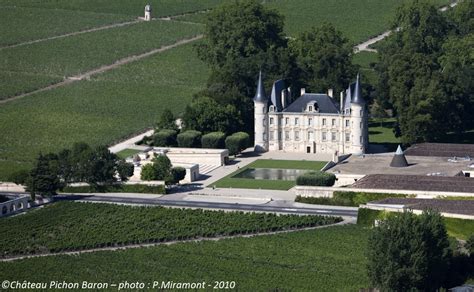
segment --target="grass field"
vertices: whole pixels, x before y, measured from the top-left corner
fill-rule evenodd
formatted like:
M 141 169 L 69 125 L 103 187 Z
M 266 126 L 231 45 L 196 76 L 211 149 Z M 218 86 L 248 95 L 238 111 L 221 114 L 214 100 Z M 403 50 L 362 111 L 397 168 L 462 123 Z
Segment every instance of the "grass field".
M 269 168 L 292 169 L 321 170 L 327 162 L 315 161 L 305 161 L 283 160 L 263 159 L 259 159 L 240 169 L 212 184 L 212 186 L 223 188 L 238 188 L 259 189 L 282 190 L 288 190 L 295 186 L 296 182 L 295 181 L 273 180 L 251 179 L 232 177 L 237 174 L 244 171 L 249 168 Z
M 184 112 L 184 107 L 191 99 L 192 95 L 204 87 L 208 72 L 207 67 L 195 57 L 192 44 L 188 44 L 121 67 L 100 75 L 89 81 L 81 81 L 68 86 L 16 100 L 0 106 L 0 132 L 2 136 L 0 147 L 0 181 L 7 179 L 9 174 L 18 169 L 28 168 L 39 152 L 55 151 L 69 147 L 76 141 L 85 141 L 92 145 L 108 144 L 155 124 L 162 110 L 167 107 L 176 113 Z
M 148 3 L 152 5 L 154 16 L 167 16 L 202 10 L 209 9 L 229 0 L 146 0 L 136 0 L 132 1 L 128 0 L 70 0 L 66 1 L 48 0 L 36 1 L 38 0 L 0 0 L 0 6 L 7 6 L 28 7 L 54 9 L 77 11 L 88 11 L 90 12 L 129 15 L 134 17 L 143 16 L 145 5 Z
M 155 21 L 148 23 L 140 23 L 123 27 L 83 34 L 15 48 L 3 49 L 0 64 L 0 71 L 59 76 L 71 76 L 105 65 L 112 64 L 117 60 L 132 55 L 137 55 L 165 45 L 174 43 L 178 40 L 191 37 L 198 34 L 202 31 L 202 27 L 197 25 L 166 21 Z M 25 79 L 22 83 L 26 87 L 33 87 Z M 7 96 L 6 92 L 0 89 L 0 98 Z
M 142 151 L 134 149 L 133 149 L 125 149 L 116 153 L 120 158 L 124 159 L 132 156 Z
M 190 243 L 112 252 L 100 252 L 75 256 L 61 256 L 37 258 L 0 263 L 0 273 L 4 279 L 21 281 L 26 280 L 34 282 L 48 282 L 52 279 L 63 281 L 117 282 L 126 281 L 132 282 L 139 281 L 154 283 L 153 281 L 197 282 L 204 281 L 214 284 L 214 281 L 235 281 L 238 291 L 356 291 L 369 285 L 366 273 L 366 262 L 365 251 L 369 230 L 355 225 L 325 228 L 317 230 L 242 239 L 233 239 L 210 242 Z
M 0 47 L 20 43 L 27 41 L 36 40 L 68 33 L 80 31 L 109 24 L 123 22 L 135 19 L 136 18 L 126 15 L 117 15 L 106 13 L 97 13 L 81 11 L 75 11 L 52 9 L 17 7 L 1 7 L 2 3 L 0 0 Z
M 262 232 L 326 225 L 342 221 L 342 218 L 317 216 L 282 215 L 260 213 L 228 212 L 220 211 L 207 211 L 199 209 L 182 209 L 144 206 L 138 207 L 108 204 L 64 202 L 58 202 L 22 215 L 3 219 L 0 228 L 0 233 L 9 235 L 0 238 L 0 257 L 23 254 L 33 254 L 102 247 L 198 238 Z

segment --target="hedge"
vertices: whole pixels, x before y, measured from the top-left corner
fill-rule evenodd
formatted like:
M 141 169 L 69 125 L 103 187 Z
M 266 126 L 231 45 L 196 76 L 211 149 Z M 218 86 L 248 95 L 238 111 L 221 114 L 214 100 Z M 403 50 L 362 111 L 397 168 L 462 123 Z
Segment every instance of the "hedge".
M 413 195 L 400 194 L 378 193 L 354 192 L 340 191 L 336 191 L 333 193 L 333 197 L 305 197 L 297 196 L 295 200 L 297 202 L 312 204 L 328 205 L 351 206 L 357 207 L 362 204 L 366 204 L 367 202 L 389 198 L 405 198 L 415 196 Z
M 211 132 L 207 134 L 202 136 L 201 141 L 202 148 L 220 149 L 224 149 L 225 147 L 225 140 L 226 136 L 225 133 L 221 132 Z
M 177 142 L 179 147 L 192 148 L 200 148 L 201 146 L 201 139 L 202 133 L 198 131 L 192 130 L 188 130 L 177 135 Z
M 225 143 L 226 147 L 229 151 L 229 155 L 236 155 L 240 153 L 248 147 L 250 146 L 250 139 L 248 134 L 244 132 L 238 132 L 229 136 L 225 139 Z
M 306 173 L 297 177 L 296 182 L 297 185 L 310 186 L 333 186 L 336 180 L 336 176 L 334 174 L 318 171 L 312 171 L 307 173 Z
M 383 213 L 387 213 L 385 211 L 368 209 L 366 208 L 359 208 L 358 213 L 357 220 L 357 224 L 360 225 L 372 227 L 374 224 L 375 220 L 380 219 L 383 217 Z
M 142 184 L 122 184 L 120 185 L 109 186 L 100 190 L 100 191 L 105 193 L 109 192 L 124 193 L 139 193 L 160 194 L 166 194 L 166 189 L 164 185 L 153 185 L 153 186 Z M 67 193 L 86 193 L 97 192 L 97 190 L 94 190 L 88 186 L 67 186 L 60 192 Z
M 177 146 L 177 140 L 176 142 L 177 136 L 177 132 L 173 130 L 165 129 L 154 134 L 153 138 L 154 144 L 154 146 L 161 147 L 168 147 Z

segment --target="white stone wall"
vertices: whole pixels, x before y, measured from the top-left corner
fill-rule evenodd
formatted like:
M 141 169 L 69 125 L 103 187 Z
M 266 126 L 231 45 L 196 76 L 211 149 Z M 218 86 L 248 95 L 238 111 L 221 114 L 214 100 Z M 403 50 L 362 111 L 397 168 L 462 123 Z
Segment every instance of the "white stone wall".
M 7 201 L 3 203 L 0 203 L 0 217 L 6 216 L 10 214 L 19 212 L 27 210 L 29 208 L 29 204 L 28 202 L 29 196 L 21 196 L 21 197 Z
M 254 137 L 255 151 L 260 152 L 268 151 L 268 123 L 267 104 L 260 102 L 254 102 L 254 118 L 255 130 L 254 134 L 255 138 Z

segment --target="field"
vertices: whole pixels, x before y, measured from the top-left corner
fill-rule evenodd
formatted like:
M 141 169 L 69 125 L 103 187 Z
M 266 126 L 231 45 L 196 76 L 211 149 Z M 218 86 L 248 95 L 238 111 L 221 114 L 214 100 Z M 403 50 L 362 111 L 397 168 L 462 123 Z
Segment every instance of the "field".
M 128 0 L 70 0 L 66 1 L 48 0 L 36 1 L 38 0 L 0 0 L 0 7 L 5 6 L 28 7 L 39 8 L 69 10 L 77 12 L 86 11 L 98 13 L 103 13 L 125 15 L 134 17 L 143 16 L 145 4 L 151 4 L 153 9 L 153 15 L 157 17 L 175 15 L 213 8 L 213 7 L 230 0 L 141 0 L 132 1 Z
M 120 158 L 125 159 L 134 155 L 142 151 L 134 149 L 133 149 L 125 149 L 121 151 L 116 153 Z
M 76 11 L 52 9 L 19 7 L 2 7 L 4 1 L 0 1 L 0 47 L 45 38 L 84 30 L 105 25 L 133 20 L 135 18 L 127 15 L 117 15 L 106 13 L 97 13 L 82 11 Z
M 234 178 L 233 176 L 250 168 L 270 168 L 293 169 L 321 170 L 327 162 L 315 161 L 303 161 L 281 160 L 260 159 L 253 162 L 247 166 L 234 172 L 227 176 L 212 184 L 212 186 L 223 188 L 238 188 L 259 189 L 282 190 L 288 190 L 295 186 L 295 181 L 273 180 L 252 179 L 240 178 Z
M 32 254 L 70 250 L 78 250 L 92 248 L 167 241 L 251 233 L 324 225 L 337 222 L 342 219 L 334 217 L 287 215 L 278 216 L 274 214 L 212 211 L 155 207 L 135 207 L 119 205 L 92 203 L 59 202 L 37 210 L 31 211 L 21 216 L 5 218 L 0 226 L 0 234 L 10 234 L 0 238 L 0 256 L 8 256 L 20 254 Z
M 285 18 L 285 32 L 291 36 L 295 37 L 300 33 L 309 29 L 313 26 L 317 26 L 324 22 L 330 22 L 347 37 L 351 42 L 358 43 L 382 33 L 390 28 L 390 23 L 395 15 L 396 10 L 405 0 L 333 0 L 329 1 L 321 0 L 269 0 L 263 2 L 266 6 L 276 10 L 282 14 Z M 177 19 L 195 22 L 204 22 L 205 18 L 201 15 L 188 15 Z M 433 4 L 441 6 L 449 3 L 449 0 L 428 0 Z
M 34 44 L 27 46 L 15 47 L 2 50 L 2 59 L 0 63 L 0 71 L 15 72 L 29 74 L 39 74 L 49 76 L 62 76 L 69 77 L 105 65 L 113 64 L 117 60 L 132 55 L 138 55 L 156 48 L 174 43 L 182 38 L 189 38 L 198 34 L 202 31 L 202 26 L 166 21 L 155 21 L 148 23 L 140 23 L 123 27 L 93 32 Z M 10 97 L 12 92 L 4 92 L 0 88 L 0 99 Z M 21 83 L 26 87 L 34 87 L 25 80 Z M 45 87 L 49 81 L 37 87 Z M 39 83 L 38 79 L 34 79 L 35 84 Z M 22 92 L 26 90 L 18 90 Z
M 354 225 L 268 236 L 261 236 L 245 239 L 233 239 L 211 242 L 189 243 L 112 252 L 100 252 L 75 256 L 55 256 L 0 263 L 0 273 L 3 279 L 38 282 L 55 280 L 62 281 L 88 281 L 95 282 L 102 281 L 109 282 L 134 281 L 152 282 L 156 280 L 162 281 L 191 282 L 235 281 L 239 291 L 356 291 L 369 285 L 365 267 L 366 263 L 365 250 L 369 230 Z
M 208 68 L 194 57 L 193 44 L 182 46 L 124 66 L 100 75 L 95 78 L 78 82 L 68 86 L 22 98 L 0 106 L 0 133 L 2 133 L 2 142 L 0 146 L 0 181 L 5 180 L 12 171 L 30 167 L 33 160 L 39 152 L 56 151 L 70 146 L 76 141 L 86 141 L 92 145 L 109 144 L 121 138 L 151 126 L 156 122 L 162 110 L 167 107 L 177 114 L 184 111 L 183 105 L 189 102 L 193 94 L 204 87 L 207 76 Z

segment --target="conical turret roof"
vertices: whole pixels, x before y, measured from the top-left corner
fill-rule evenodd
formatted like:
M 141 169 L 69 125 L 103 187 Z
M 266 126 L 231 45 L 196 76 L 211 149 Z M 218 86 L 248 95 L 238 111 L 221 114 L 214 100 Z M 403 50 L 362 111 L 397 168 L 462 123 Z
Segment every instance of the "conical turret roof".
M 403 151 L 402 150 L 400 145 L 399 144 L 396 152 L 390 164 L 391 167 L 405 167 L 409 166 Z
M 365 103 L 365 101 L 363 97 L 362 96 L 360 82 L 360 76 L 361 75 L 357 74 L 357 78 L 356 83 L 354 89 L 352 100 L 352 103 L 362 105 L 366 104 Z
M 257 90 L 255 96 L 253 100 L 256 102 L 267 102 L 268 100 L 267 96 L 265 92 L 264 86 L 262 78 L 262 73 L 260 70 L 258 83 L 257 88 Z

